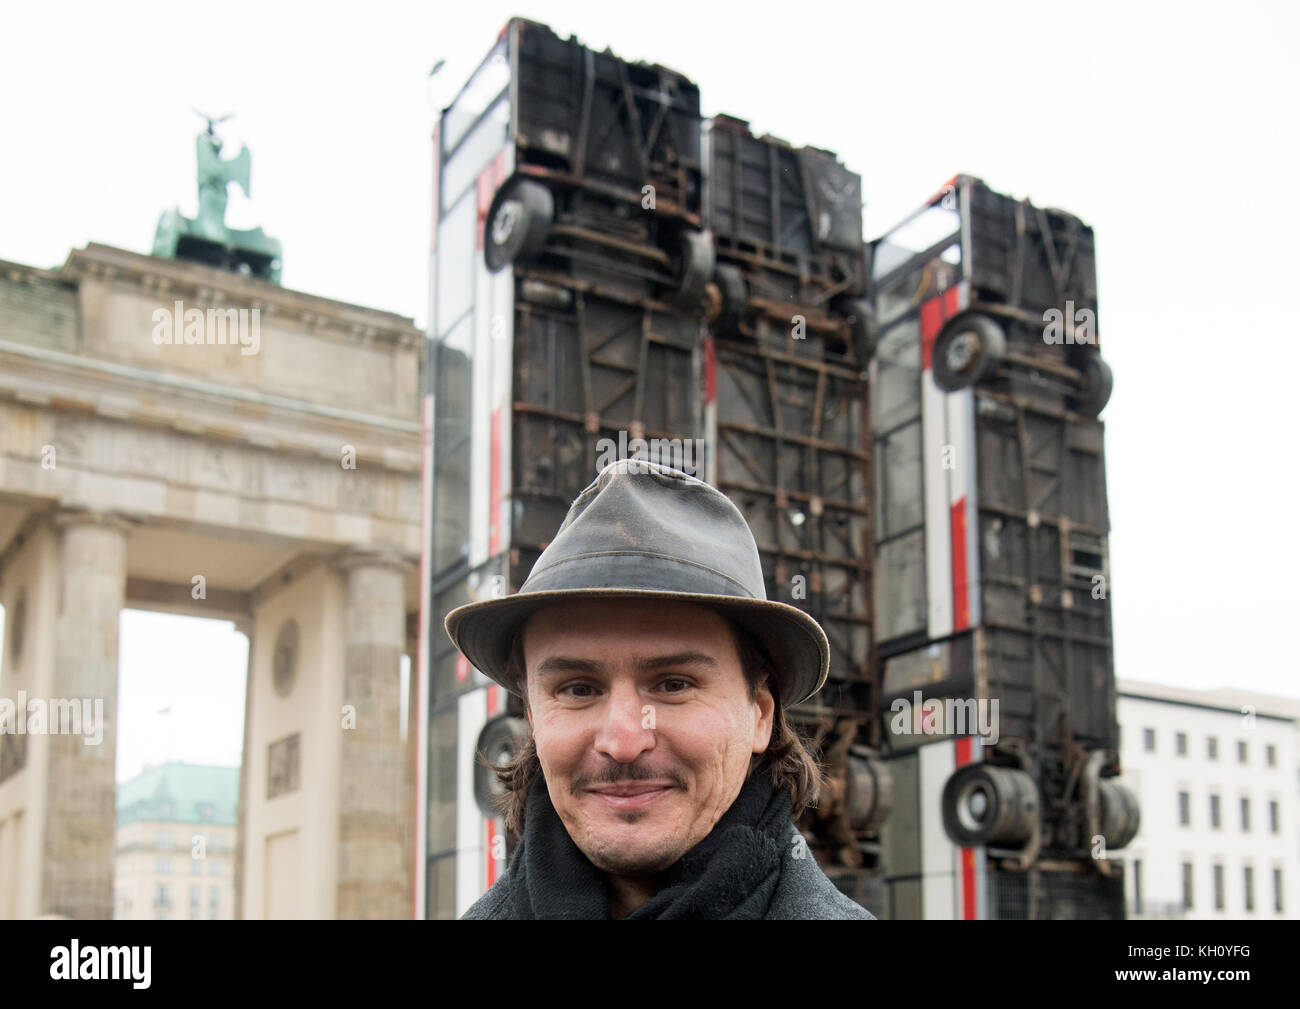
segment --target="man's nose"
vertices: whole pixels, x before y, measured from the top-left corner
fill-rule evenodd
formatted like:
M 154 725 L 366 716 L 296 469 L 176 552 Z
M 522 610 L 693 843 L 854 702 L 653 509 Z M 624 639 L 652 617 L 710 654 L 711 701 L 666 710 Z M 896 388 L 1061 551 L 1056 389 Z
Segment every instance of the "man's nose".
M 615 684 L 611 690 L 602 715 L 602 720 L 595 742 L 595 749 L 619 763 L 632 763 L 643 753 L 653 748 L 655 741 L 652 717 L 648 717 L 641 696 L 633 683 Z

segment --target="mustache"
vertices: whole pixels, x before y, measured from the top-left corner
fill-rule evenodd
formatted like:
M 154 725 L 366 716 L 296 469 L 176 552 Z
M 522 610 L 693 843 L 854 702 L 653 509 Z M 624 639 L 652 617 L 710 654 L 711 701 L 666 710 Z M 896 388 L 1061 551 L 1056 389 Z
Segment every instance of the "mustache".
M 680 772 L 670 768 L 658 769 L 640 762 L 626 764 L 610 761 L 601 766 L 599 770 L 576 777 L 572 780 L 570 788 L 571 794 L 577 794 L 591 785 L 627 781 L 662 779 L 670 780 L 679 788 L 684 790 L 688 787 L 685 778 Z

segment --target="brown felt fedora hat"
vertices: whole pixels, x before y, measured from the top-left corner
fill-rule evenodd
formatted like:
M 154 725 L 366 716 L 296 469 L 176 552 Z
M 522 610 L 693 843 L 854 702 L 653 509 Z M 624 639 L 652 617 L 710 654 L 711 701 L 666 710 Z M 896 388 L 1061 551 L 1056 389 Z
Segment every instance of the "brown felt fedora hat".
M 512 692 L 522 695 L 523 685 L 509 681 L 507 666 L 513 631 L 543 606 L 576 599 L 617 597 L 678 600 L 709 605 L 735 620 L 764 644 L 775 664 L 780 704 L 786 706 L 805 700 L 822 688 L 829 671 L 829 648 L 825 632 L 811 616 L 791 605 L 767 599 L 758 549 L 751 531 L 735 504 L 716 488 L 681 471 L 639 459 L 623 459 L 609 464 L 573 502 L 556 536 L 544 550 L 517 594 L 471 603 L 452 610 L 444 621 L 448 635 L 473 666 Z

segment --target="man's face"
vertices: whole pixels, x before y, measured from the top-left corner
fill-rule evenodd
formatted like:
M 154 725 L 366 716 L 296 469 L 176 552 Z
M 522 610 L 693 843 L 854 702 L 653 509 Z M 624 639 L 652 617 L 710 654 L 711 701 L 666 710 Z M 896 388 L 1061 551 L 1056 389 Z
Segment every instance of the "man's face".
M 528 715 L 550 800 L 575 843 L 600 870 L 623 875 L 665 870 L 709 833 L 743 787 L 753 754 L 765 751 L 771 736 L 774 700 L 765 685 L 751 701 L 729 624 L 711 608 L 673 601 L 623 599 L 578 601 L 551 606 L 534 614 L 525 627 L 523 644 L 527 677 Z

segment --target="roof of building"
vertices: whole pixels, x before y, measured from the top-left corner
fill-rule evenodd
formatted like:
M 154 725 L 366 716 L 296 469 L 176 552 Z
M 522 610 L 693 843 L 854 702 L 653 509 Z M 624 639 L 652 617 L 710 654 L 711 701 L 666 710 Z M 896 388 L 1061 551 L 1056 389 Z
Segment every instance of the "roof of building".
M 236 825 L 240 768 L 169 762 L 147 768 L 135 777 L 117 786 L 117 826 L 140 821 L 153 821 L 191 824 Z
M 1206 690 L 1199 690 L 1167 684 L 1119 678 L 1117 682 L 1117 694 L 1124 696 L 1237 712 L 1249 705 L 1259 716 L 1287 719 L 1300 719 L 1300 699 L 1227 687 Z

